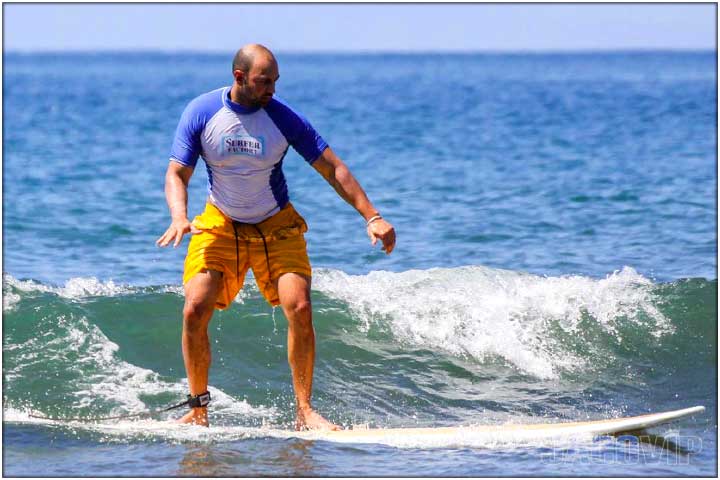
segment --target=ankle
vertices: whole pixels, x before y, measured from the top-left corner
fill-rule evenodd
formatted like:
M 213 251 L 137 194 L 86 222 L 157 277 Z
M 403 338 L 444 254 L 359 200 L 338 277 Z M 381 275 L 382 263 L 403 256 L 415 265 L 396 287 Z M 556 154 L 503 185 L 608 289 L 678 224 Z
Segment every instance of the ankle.
M 297 412 L 300 413 L 304 414 L 312 412 L 313 410 L 312 406 L 309 404 L 305 404 L 303 405 L 297 405 Z

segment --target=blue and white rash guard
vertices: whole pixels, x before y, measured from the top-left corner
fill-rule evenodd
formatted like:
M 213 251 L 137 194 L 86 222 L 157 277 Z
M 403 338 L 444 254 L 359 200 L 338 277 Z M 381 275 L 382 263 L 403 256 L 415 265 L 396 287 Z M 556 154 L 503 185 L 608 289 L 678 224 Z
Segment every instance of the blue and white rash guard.
M 304 117 L 275 97 L 265 107 L 247 108 L 230 100 L 230 87 L 224 87 L 199 96 L 190 102 L 184 111 L 177 128 L 169 160 L 194 168 L 200 155 L 207 165 L 209 201 L 234 220 L 246 223 L 258 223 L 277 213 L 289 201 L 286 181 L 282 169 L 283 159 L 291 145 L 310 165 L 318 158 L 328 145 Z

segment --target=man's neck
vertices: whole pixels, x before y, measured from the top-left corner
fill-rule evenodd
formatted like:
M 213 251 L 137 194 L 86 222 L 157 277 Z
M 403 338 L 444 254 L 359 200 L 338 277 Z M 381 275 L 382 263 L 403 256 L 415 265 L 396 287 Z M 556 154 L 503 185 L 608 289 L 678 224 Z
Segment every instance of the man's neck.
M 233 102 L 241 105 L 248 108 L 252 108 L 254 106 L 247 98 L 242 92 L 241 87 L 236 83 L 234 83 L 231 88 L 230 93 L 230 100 Z

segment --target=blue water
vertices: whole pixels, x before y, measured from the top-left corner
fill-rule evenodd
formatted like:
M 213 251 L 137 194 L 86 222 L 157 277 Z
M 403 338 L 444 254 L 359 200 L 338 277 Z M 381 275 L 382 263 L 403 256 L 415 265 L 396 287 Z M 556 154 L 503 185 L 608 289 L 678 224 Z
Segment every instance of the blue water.
M 304 113 L 355 174 L 373 202 L 398 231 L 398 246 L 391 256 L 369 246 L 362 219 L 292 150 L 284 162 L 291 199 L 311 227 L 306 237 L 315 273 L 312 296 L 319 344 L 314 403 L 330 418 L 346 425 L 419 426 L 598 419 L 705 404 L 705 414 L 652 432 L 673 436 L 690 451 L 678 454 L 655 446 L 601 438 L 572 446 L 538 445 L 355 446 L 251 435 L 259 425 L 288 429 L 292 422 L 292 395 L 285 351 L 286 320 L 264 302 L 251 279 L 231 310 L 217 314 L 211 326 L 214 354 L 210 385 L 218 400 L 210 436 L 179 433 L 153 434 L 133 424 L 88 426 L 33 422 L 28 412 L 63 416 L 121 414 L 175 403 L 187 390 L 179 347 L 182 264 L 186 248 L 160 249 L 153 244 L 169 224 L 162 185 L 174 129 L 186 102 L 201 93 L 230 83 L 230 54 L 6 54 L 4 61 L 3 230 L 4 470 L 7 475 L 191 475 L 214 476 L 412 475 L 427 476 L 542 475 L 715 476 L 717 440 L 717 80 L 715 52 L 650 53 L 399 55 L 278 55 L 281 76 L 277 94 Z M 190 184 L 189 215 L 199 214 L 205 202 L 205 168 L 198 168 Z

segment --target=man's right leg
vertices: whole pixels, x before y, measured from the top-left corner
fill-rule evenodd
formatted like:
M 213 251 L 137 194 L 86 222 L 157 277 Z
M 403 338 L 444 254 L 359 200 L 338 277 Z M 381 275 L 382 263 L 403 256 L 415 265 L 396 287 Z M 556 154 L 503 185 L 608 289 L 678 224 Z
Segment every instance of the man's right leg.
M 211 353 L 207 329 L 215 307 L 217 297 L 222 285 L 222 272 L 207 269 L 193 276 L 185 285 L 185 302 L 183 313 L 182 351 L 191 395 L 196 395 L 206 392 L 208 383 L 208 373 L 211 361 Z M 207 407 L 194 408 L 184 416 L 177 422 L 208 426 Z

